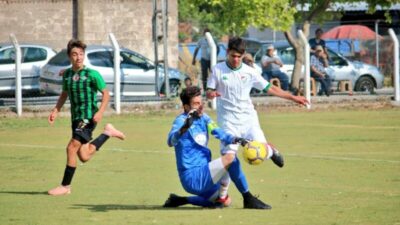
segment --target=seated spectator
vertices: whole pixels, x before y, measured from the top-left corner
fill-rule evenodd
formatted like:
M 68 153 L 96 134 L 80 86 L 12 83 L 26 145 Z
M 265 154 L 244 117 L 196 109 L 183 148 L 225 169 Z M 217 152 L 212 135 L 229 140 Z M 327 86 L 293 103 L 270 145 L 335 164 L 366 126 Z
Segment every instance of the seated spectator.
M 329 75 L 327 73 L 325 68 L 329 66 L 327 57 L 322 46 L 318 44 L 315 48 L 315 52 L 311 57 L 310 61 L 311 71 L 311 75 L 315 80 L 321 84 L 321 88 L 319 92 L 318 91 L 318 95 L 322 95 L 324 93 L 329 97 L 331 89 L 331 79 Z
M 269 81 L 273 78 L 278 78 L 281 84 L 282 89 L 287 91 L 289 87 L 289 79 L 287 75 L 279 69 L 283 66 L 283 64 L 279 57 L 274 55 L 275 50 L 273 45 L 269 45 L 267 49 L 266 55 L 263 56 L 261 60 L 262 64 L 262 74 L 265 79 Z

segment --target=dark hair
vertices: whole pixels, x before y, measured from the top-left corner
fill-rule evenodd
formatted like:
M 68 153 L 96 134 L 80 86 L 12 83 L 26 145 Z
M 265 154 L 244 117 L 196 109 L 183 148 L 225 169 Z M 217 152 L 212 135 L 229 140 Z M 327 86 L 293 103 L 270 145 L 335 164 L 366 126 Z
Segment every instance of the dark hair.
M 242 38 L 238 37 L 232 37 L 229 39 L 228 46 L 228 51 L 233 50 L 241 54 L 244 54 L 245 52 L 246 46 L 245 42 Z
M 75 39 L 72 39 L 68 42 L 67 47 L 67 54 L 70 55 L 71 50 L 76 47 L 77 48 L 81 48 L 84 52 L 87 46 L 86 45 L 86 44 L 79 40 Z
M 323 34 L 323 30 L 321 28 L 317 28 L 315 32 L 315 33 L 322 32 Z
M 190 100 L 194 97 L 199 96 L 201 95 L 201 91 L 199 87 L 195 86 L 191 86 L 182 90 L 181 95 L 180 93 L 180 98 L 182 102 L 183 105 L 190 105 Z

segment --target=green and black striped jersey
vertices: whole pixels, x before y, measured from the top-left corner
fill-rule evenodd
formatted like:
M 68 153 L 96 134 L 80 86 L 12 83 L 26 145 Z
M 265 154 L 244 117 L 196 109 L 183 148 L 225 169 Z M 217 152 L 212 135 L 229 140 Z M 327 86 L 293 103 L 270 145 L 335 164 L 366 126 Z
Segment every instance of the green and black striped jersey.
M 95 70 L 85 67 L 78 72 L 74 72 L 71 67 L 65 71 L 63 77 L 63 85 L 62 90 L 67 92 L 70 101 L 71 107 L 71 119 L 72 121 L 80 119 L 92 119 L 94 115 L 98 110 L 97 103 L 97 92 L 105 89 L 106 85 L 101 75 Z

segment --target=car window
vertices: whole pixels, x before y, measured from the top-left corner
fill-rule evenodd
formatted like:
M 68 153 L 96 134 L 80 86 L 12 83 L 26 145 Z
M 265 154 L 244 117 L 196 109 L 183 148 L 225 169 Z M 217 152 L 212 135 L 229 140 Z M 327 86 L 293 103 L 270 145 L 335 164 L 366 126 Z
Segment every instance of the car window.
M 50 65 L 61 66 L 68 66 L 70 65 L 70 61 L 66 50 L 63 50 L 57 54 L 49 60 L 48 64 Z
M 23 47 L 22 50 L 22 52 L 24 52 L 23 62 L 31 62 L 42 61 L 46 59 L 47 57 L 47 51 L 41 48 L 29 47 Z
M 278 52 L 278 56 L 280 57 L 283 64 L 294 64 L 295 60 L 295 53 L 293 48 L 292 47 L 288 47 L 286 48 L 278 49 L 277 52 Z
M 218 61 L 226 60 L 225 59 L 227 54 L 227 50 L 226 46 L 222 43 L 218 43 L 219 50 L 218 55 Z M 194 54 L 194 52 L 197 46 L 196 44 L 186 44 L 184 45 L 180 45 L 179 48 L 180 53 L 184 52 L 183 51 L 183 46 L 185 46 L 187 48 L 191 55 L 192 57 Z M 201 58 L 202 53 L 201 52 L 201 48 L 199 48 L 196 56 L 196 60 L 200 60 Z
M 127 52 L 121 52 L 121 68 L 138 69 L 148 69 L 149 67 L 148 63 L 145 59 L 138 56 L 134 54 Z
M 8 48 L 1 51 L 0 52 L 0 64 L 13 64 L 15 59 L 15 52 L 14 48 Z
M 337 54 L 332 51 L 328 49 L 329 61 L 329 65 L 334 66 L 342 66 L 347 65 L 347 62 Z
M 113 67 L 113 55 L 111 51 L 101 51 L 97 52 L 89 53 L 87 57 L 88 57 L 88 59 L 92 65 L 102 67 Z

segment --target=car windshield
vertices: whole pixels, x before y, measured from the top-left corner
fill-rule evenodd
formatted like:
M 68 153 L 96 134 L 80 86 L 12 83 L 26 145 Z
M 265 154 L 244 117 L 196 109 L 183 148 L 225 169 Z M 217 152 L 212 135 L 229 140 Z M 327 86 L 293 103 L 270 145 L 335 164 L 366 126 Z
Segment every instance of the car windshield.
M 114 66 L 113 59 L 113 52 L 111 51 L 100 51 L 96 52 L 88 53 L 87 57 L 90 62 L 90 64 L 94 66 L 105 67 L 112 67 Z
M 290 46 L 287 46 L 283 47 L 277 47 L 275 54 L 276 55 L 280 58 L 284 65 L 285 64 L 294 64 L 295 60 L 295 53 L 294 49 Z M 262 56 L 266 55 L 267 47 L 269 46 L 265 45 L 261 48 L 260 48 L 258 52 L 254 54 L 255 62 L 261 62 Z
M 295 53 L 293 48 L 291 47 L 284 47 L 286 48 L 281 48 L 276 51 L 278 51 L 278 55 L 283 63 L 284 64 L 294 64 L 295 60 Z
M 46 59 L 47 58 L 47 54 L 46 50 L 42 49 L 43 48 L 29 47 L 24 47 L 26 48 L 22 48 L 22 50 L 24 53 L 23 61 L 26 62 L 31 62 L 42 61 Z
M 48 63 L 49 65 L 60 66 L 68 66 L 70 65 L 70 61 L 68 57 L 67 52 L 66 50 L 63 50 L 57 54 L 52 58 L 50 59 Z
M 121 66 L 122 68 L 141 69 L 149 69 L 149 63 L 143 58 L 129 52 L 121 52 L 121 61 L 122 59 Z
M 1 51 L 0 52 L 0 64 L 13 64 L 15 59 L 15 52 L 14 48 L 7 48 L 9 49 L 5 49 Z

